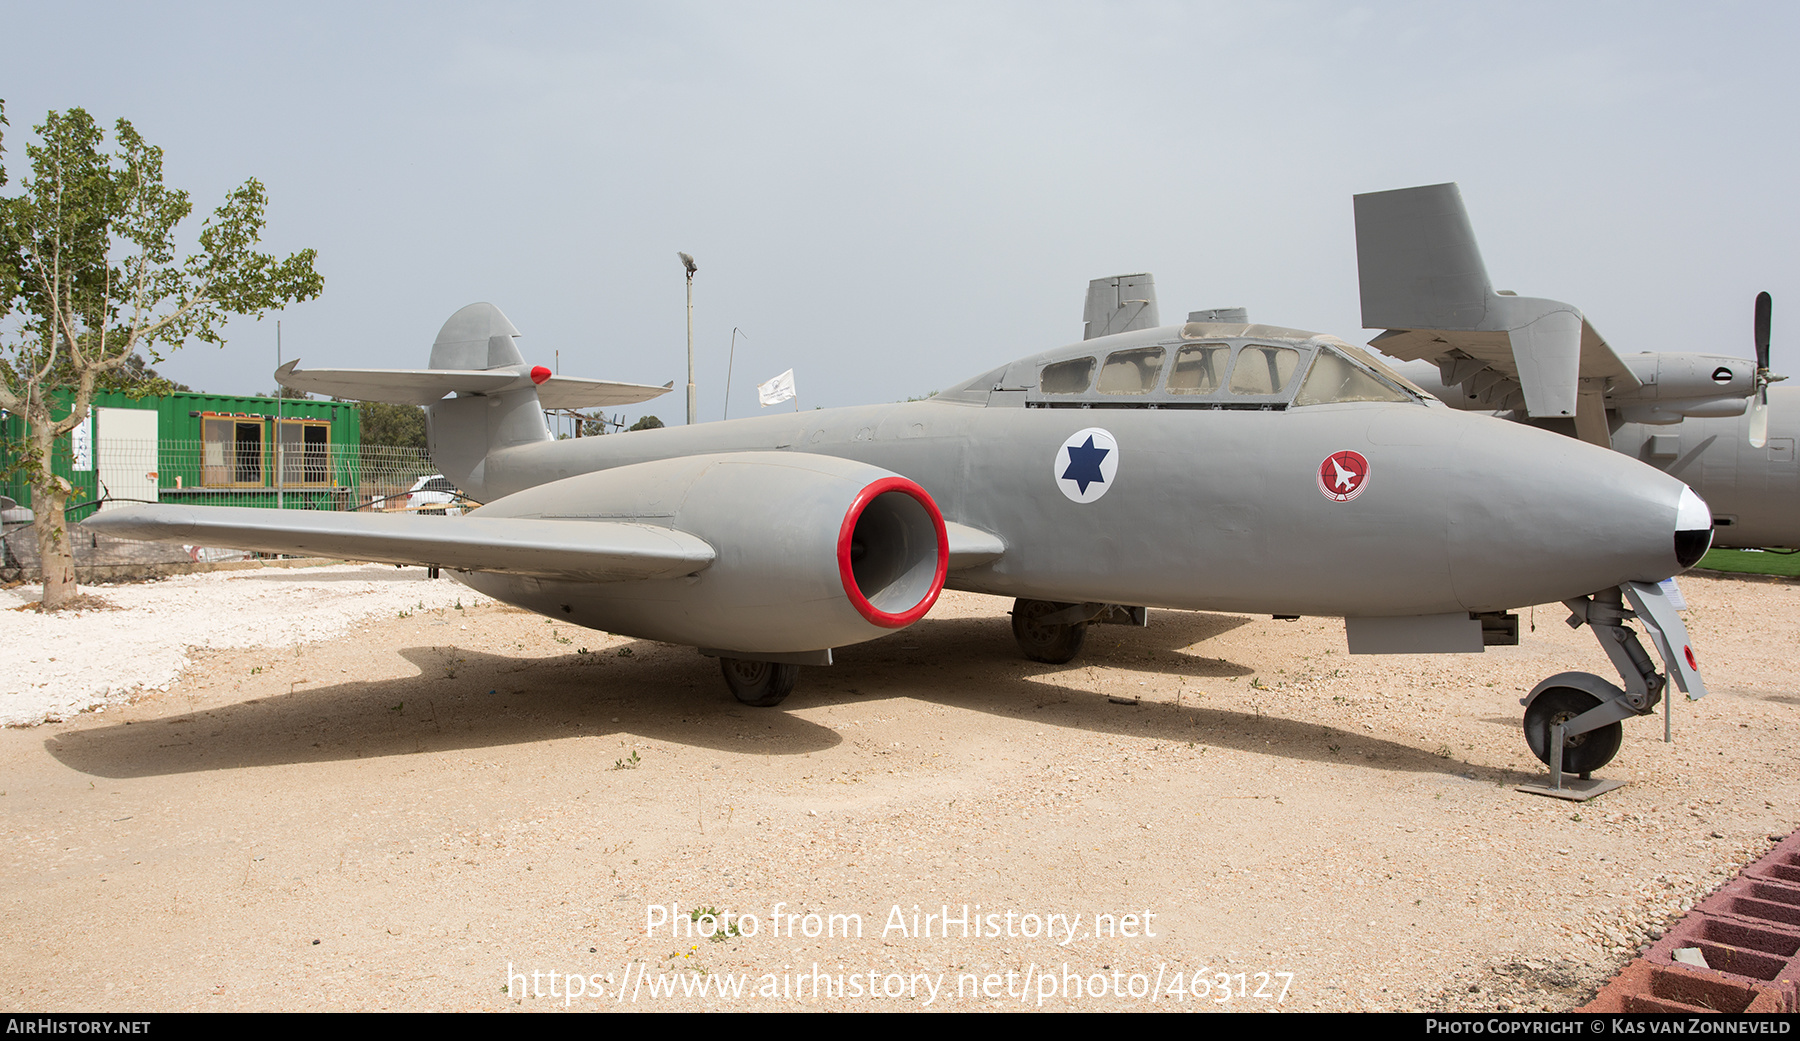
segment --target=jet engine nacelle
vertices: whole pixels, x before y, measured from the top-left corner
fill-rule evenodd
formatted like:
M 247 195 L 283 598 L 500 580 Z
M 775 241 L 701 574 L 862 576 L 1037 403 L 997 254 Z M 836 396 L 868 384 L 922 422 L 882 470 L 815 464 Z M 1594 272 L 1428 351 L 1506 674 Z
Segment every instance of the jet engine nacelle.
M 597 583 L 478 573 L 464 575 L 463 581 L 503 600 L 592 628 L 752 657 L 758 654 L 796 654 L 863 642 L 923 618 L 941 591 L 947 569 L 948 545 L 943 519 L 933 499 L 913 481 L 877 467 L 839 458 L 788 452 L 752 452 L 678 458 L 627 465 L 552 482 L 504 497 L 477 511 L 476 516 L 535 518 L 569 522 L 610 521 L 681 530 L 713 546 L 714 561 L 691 574 L 674 579 Z

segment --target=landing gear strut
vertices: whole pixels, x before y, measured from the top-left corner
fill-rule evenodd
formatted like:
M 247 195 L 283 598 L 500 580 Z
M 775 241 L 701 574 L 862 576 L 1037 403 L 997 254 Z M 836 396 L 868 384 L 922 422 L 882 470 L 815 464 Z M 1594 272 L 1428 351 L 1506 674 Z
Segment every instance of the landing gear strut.
M 1523 701 L 1525 738 L 1533 753 L 1549 767 L 1548 784 L 1519 786 L 1521 791 L 1576 800 L 1587 800 L 1624 782 L 1592 780 L 1591 773 L 1610 762 L 1622 745 L 1622 719 L 1651 713 L 1664 699 L 1670 679 L 1694 701 L 1706 694 L 1683 623 L 1660 585 L 1634 582 L 1565 602 L 1571 611 L 1570 627 L 1589 626 L 1624 680 L 1624 689 L 1590 673 L 1565 672 L 1541 682 Z M 1668 673 L 1660 673 L 1627 621 L 1637 618 L 1661 655 Z M 1564 775 L 1577 774 L 1580 779 L 1571 783 Z M 1635 610 L 1625 607 L 1627 597 Z

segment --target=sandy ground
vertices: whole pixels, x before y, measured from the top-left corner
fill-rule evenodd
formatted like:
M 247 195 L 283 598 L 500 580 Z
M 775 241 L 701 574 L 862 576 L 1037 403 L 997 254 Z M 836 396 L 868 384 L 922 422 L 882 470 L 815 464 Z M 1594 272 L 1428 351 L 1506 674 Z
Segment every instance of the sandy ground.
M 1517 699 L 1539 679 L 1567 668 L 1608 673 L 1599 647 L 1552 606 L 1525 613 L 1524 645 L 1475 656 L 1346 657 L 1341 622 L 1153 612 L 1150 628 L 1095 627 L 1083 656 L 1065 667 L 1025 663 L 1014 650 L 1003 600 L 948 593 L 925 622 L 809 671 L 781 709 L 740 707 L 725 693 L 715 663 L 693 651 L 585 631 L 486 602 L 375 613 L 336 638 L 200 650 L 169 688 L 58 722 L 0 730 L 0 1004 L 11 1010 L 1013 1008 L 1332 1010 L 1566 1008 L 1581 1003 L 1652 931 L 1796 826 L 1794 647 L 1800 634 L 1800 586 L 1687 577 L 1682 583 L 1711 698 L 1675 705 L 1675 744 L 1663 745 L 1661 718 L 1628 721 L 1623 752 L 1602 775 L 1629 778 L 1627 787 L 1581 806 L 1514 792 L 1537 771 L 1519 733 Z M 313 593 L 294 588 L 289 611 L 302 616 Z

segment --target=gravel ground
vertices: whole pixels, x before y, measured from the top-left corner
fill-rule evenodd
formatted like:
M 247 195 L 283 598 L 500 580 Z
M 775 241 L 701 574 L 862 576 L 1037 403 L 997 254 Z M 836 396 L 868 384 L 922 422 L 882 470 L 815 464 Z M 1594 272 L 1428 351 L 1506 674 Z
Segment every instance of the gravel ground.
M 333 638 L 369 616 L 391 616 L 404 609 L 424 610 L 491 602 L 486 597 L 456 583 L 428 580 L 424 571 L 363 564 L 294 569 L 233 570 L 178 576 L 151 583 L 81 587 L 82 608 L 46 615 L 36 611 L 42 588 L 22 585 L 0 590 L 0 609 L 7 609 L 0 656 L 0 725 L 32 724 L 57 719 L 149 690 L 164 691 L 189 663 L 191 650 L 288 646 Z
M 1004 600 L 948 593 L 925 622 L 809 671 L 781 709 L 746 709 L 726 695 L 715 664 L 690 650 L 590 632 L 477 599 L 468 589 L 382 568 L 341 578 L 263 571 L 190 590 L 180 580 L 98 592 L 127 611 L 82 613 L 60 637 L 25 612 L 5 615 L 7 655 L 63 637 L 94 658 L 88 631 L 147 632 L 111 651 L 114 690 L 136 685 L 135 698 L 53 723 L 0 730 L 0 823 L 7 850 L 0 875 L 1 1003 L 14 1010 L 895 1008 L 1146 1008 L 1271 1010 L 1556 1009 L 1578 1006 L 1657 929 L 1796 826 L 1792 653 L 1800 634 L 1800 585 L 1684 577 L 1689 622 L 1713 695 L 1675 706 L 1675 744 L 1663 744 L 1660 718 L 1628 721 L 1623 751 L 1602 773 L 1628 786 L 1579 806 L 1514 792 L 1537 771 L 1518 730 L 1519 696 L 1562 669 L 1607 672 L 1599 647 L 1555 606 L 1524 613 L 1524 644 L 1475 656 L 1346 657 L 1341 622 L 1153 611 L 1150 628 L 1099 627 L 1070 666 L 1028 664 L 1013 649 Z M 222 632 L 251 630 L 259 599 L 295 625 L 323 604 L 347 620 L 228 645 Z M 174 682 L 132 675 L 138 660 L 201 641 Z M 191 602 L 220 622 L 174 623 L 158 594 Z M 63 684 L 28 656 L 7 670 L 35 689 Z M 389 587 L 343 596 L 364 573 Z M 689 993 L 737 982 L 737 997 Z

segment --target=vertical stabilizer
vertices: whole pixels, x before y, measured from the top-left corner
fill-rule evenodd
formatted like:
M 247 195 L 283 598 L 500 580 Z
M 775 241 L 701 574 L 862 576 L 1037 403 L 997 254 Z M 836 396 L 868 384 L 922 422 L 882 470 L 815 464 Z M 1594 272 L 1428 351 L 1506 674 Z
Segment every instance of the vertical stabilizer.
M 1566 303 L 1496 292 L 1489 281 L 1459 189 L 1454 183 L 1356 195 L 1354 201 L 1363 326 L 1398 332 L 1479 332 L 1504 334 L 1511 356 L 1510 375 L 1520 386 L 1527 411 L 1532 417 L 1576 417 L 1584 321 L 1580 310 Z
M 1089 285 L 1084 312 L 1084 340 L 1132 330 L 1158 327 L 1159 321 L 1153 278 L 1148 272 L 1092 280 Z
M 1354 199 L 1362 314 L 1365 328 L 1475 329 L 1481 327 L 1492 290 L 1458 186 L 1451 183 L 1358 195 Z
M 463 491 L 482 502 L 504 491 L 495 487 L 488 471 L 491 456 L 513 447 L 551 440 L 535 382 L 523 378 L 517 386 L 492 393 L 457 391 L 457 395 L 426 407 L 429 452 L 440 471 Z M 432 348 L 430 366 L 440 370 L 510 370 L 526 377 L 523 357 L 512 339 L 520 333 L 497 307 L 486 302 L 463 307 L 444 324 Z
M 523 363 L 523 358 L 513 341 L 520 333 L 496 306 L 483 302 L 465 306 L 450 317 L 441 328 L 432 350 L 429 366 L 434 369 L 485 370 Z

